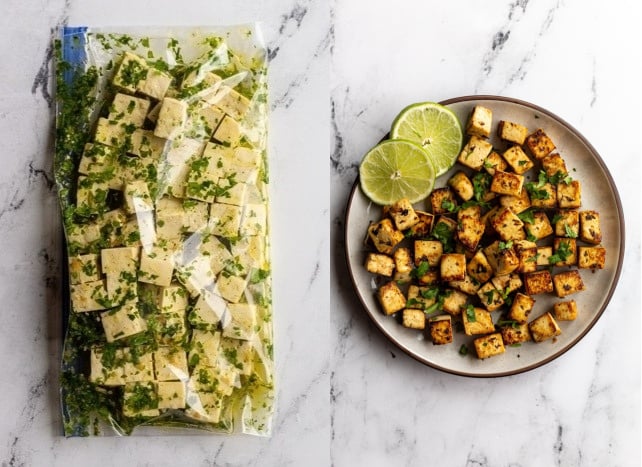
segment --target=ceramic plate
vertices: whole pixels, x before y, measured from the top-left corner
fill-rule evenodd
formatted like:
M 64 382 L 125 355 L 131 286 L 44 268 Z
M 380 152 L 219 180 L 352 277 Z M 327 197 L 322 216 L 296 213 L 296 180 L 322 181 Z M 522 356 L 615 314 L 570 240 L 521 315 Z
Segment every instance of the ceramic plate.
M 571 348 L 592 328 L 607 307 L 618 281 L 624 250 L 624 224 L 621 203 L 613 180 L 604 162 L 589 142 L 570 125 L 547 110 L 526 102 L 497 96 L 467 96 L 441 102 L 455 112 L 464 126 L 472 107 L 478 104 L 493 110 L 493 133 L 490 140 L 497 149 L 507 147 L 494 135 L 498 120 L 509 120 L 524 125 L 531 131 L 541 128 L 551 137 L 573 178 L 582 183 L 582 210 L 595 210 L 600 213 L 603 239 L 602 245 L 607 249 L 605 269 L 593 271 L 584 269 L 579 270 L 587 290 L 567 297 L 577 302 L 579 316 L 573 321 L 559 322 L 562 331 L 561 335 L 538 344 L 527 342 L 518 347 L 507 347 L 504 354 L 483 360 L 476 359 L 471 337 L 455 331 L 453 344 L 436 346 L 423 332 L 405 328 L 392 316 L 384 316 L 375 294 L 377 285 L 376 277 L 363 267 L 368 249 L 364 242 L 369 223 L 381 219 L 381 208 L 368 200 L 362 192 L 356 180 L 347 205 L 345 227 L 347 264 L 356 292 L 366 311 L 376 325 L 393 343 L 410 356 L 427 365 L 454 374 L 478 377 L 492 377 L 509 375 L 531 370 L 555 359 Z M 553 302 L 562 301 L 551 294 L 535 295 L 536 303 L 529 317 L 533 318 L 552 309 Z M 437 180 L 436 187 L 444 186 L 454 169 Z M 463 356 L 458 352 L 463 343 L 469 348 L 468 354 Z M 492 312 L 495 322 L 501 312 Z M 537 175 L 533 170 L 527 174 L 536 179 Z M 427 211 L 422 201 L 417 207 Z

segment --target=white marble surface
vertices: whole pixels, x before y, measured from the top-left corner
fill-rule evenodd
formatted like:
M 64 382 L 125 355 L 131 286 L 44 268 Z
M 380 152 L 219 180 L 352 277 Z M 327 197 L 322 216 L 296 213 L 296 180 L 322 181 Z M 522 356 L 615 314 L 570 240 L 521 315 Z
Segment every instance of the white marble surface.
M 151 465 L 155 466 L 194 465 L 329 465 L 329 399 L 329 216 L 328 201 L 329 107 L 329 18 L 327 6 L 323 3 L 286 1 L 139 1 L 11 0 L 2 2 L 0 45 L 0 139 L 3 143 L 3 169 L 0 173 L 0 231 L 4 258 L 0 267 L 0 296 L 4 326 L 0 327 L 0 444 L 0 466 Z M 269 75 L 271 104 L 270 139 L 275 324 L 278 401 L 272 439 L 209 437 L 63 439 L 57 396 L 61 338 L 59 306 L 60 228 L 51 172 L 53 124 L 50 78 L 51 29 L 62 24 L 104 26 L 135 25 L 190 25 L 229 24 L 261 20 L 271 62 Z M 296 212 L 305 214 L 305 222 L 296 221 Z
M 332 10 L 333 31 L 331 104 L 333 123 L 331 214 L 333 224 L 332 281 L 331 458 L 333 465 L 546 466 L 640 466 L 640 188 L 640 150 L 635 143 L 640 127 L 640 51 L 634 2 L 621 1 L 610 3 L 548 0 L 532 1 L 465 2 L 407 1 L 392 9 L 392 2 L 378 1 L 363 3 L 336 0 Z M 398 110 L 413 102 L 444 99 L 471 94 L 499 94 L 537 103 L 567 120 L 591 141 L 607 164 L 619 188 L 627 223 L 627 248 L 620 285 L 601 319 L 582 341 L 556 361 L 528 373 L 497 379 L 473 379 L 446 374 L 419 364 L 394 347 L 371 323 L 351 290 L 343 259 L 343 210 L 362 155 L 386 134 Z

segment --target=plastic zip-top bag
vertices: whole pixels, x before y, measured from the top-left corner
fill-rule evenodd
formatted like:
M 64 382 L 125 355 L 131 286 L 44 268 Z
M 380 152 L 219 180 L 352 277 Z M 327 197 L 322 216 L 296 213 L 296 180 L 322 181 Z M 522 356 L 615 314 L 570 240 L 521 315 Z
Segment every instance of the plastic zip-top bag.
M 68 262 L 68 295 L 64 299 L 65 334 L 60 384 L 65 436 L 167 433 L 196 429 L 212 432 L 270 435 L 274 399 L 272 314 L 268 214 L 266 51 L 256 24 L 230 27 L 113 30 L 81 27 L 63 27 L 55 48 L 57 112 L 56 129 L 55 175 L 63 216 Z

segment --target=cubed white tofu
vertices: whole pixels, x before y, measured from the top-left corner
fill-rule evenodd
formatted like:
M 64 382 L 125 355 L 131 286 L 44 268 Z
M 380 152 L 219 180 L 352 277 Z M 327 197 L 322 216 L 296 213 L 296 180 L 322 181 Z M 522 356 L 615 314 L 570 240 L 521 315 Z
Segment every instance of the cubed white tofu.
M 189 375 L 187 359 L 187 354 L 181 347 L 160 346 L 154 353 L 154 371 L 155 379 L 159 381 L 187 381 Z
M 233 256 L 225 245 L 214 235 L 209 234 L 202 237 L 200 248 L 199 247 L 200 254 L 208 258 L 210 262 L 211 269 L 214 274 L 218 274 L 233 258 Z M 240 239 L 241 243 L 244 239 Z
M 256 305 L 244 303 L 229 304 L 229 308 L 231 320 L 223 330 L 223 336 L 236 339 L 247 340 L 251 339 L 255 332 L 255 328 L 257 321 L 257 315 L 258 311 Z
M 137 128 L 131 135 L 131 144 L 128 150 L 129 153 L 144 159 L 149 160 L 158 161 L 166 149 L 166 144 L 168 140 L 155 136 L 153 132 L 154 131 Z
M 141 316 L 135 304 L 130 304 L 112 309 L 101 313 L 101 319 L 106 336 L 107 342 L 113 342 L 117 340 L 137 334 L 146 330 L 147 326 L 146 322 Z
M 220 191 L 217 195 L 215 199 L 217 203 L 229 204 L 237 206 L 241 206 L 245 204 L 246 200 L 247 189 L 248 185 L 244 183 L 240 182 L 241 183 L 236 183 Z
M 103 386 L 119 386 L 125 384 L 124 371 L 123 367 L 120 363 L 122 360 L 122 349 L 116 349 L 114 358 L 109 359 L 107 363 L 103 361 L 104 351 L 102 347 L 92 347 L 90 353 L 90 372 L 89 381 Z
M 123 56 L 113 78 L 113 84 L 117 87 L 134 94 L 140 81 L 144 79 L 147 75 L 148 66 L 144 59 L 130 52 L 124 52 Z
M 220 354 L 227 364 L 234 368 L 239 370 L 240 374 L 245 375 L 250 375 L 252 372 L 252 366 L 254 354 L 254 345 L 251 341 L 247 341 L 230 338 L 222 338 L 220 347 L 221 351 Z
M 72 304 L 72 308 L 74 312 L 83 312 L 101 310 L 108 308 L 110 304 L 107 295 L 106 283 L 102 280 L 98 280 L 94 281 L 70 285 L 70 293 Z
M 165 188 L 162 194 L 169 194 L 175 197 L 181 198 L 185 198 L 185 188 L 191 168 L 190 161 L 200 157 L 205 147 L 205 144 L 196 140 L 185 138 L 176 141 L 172 141 L 168 147 L 166 155 L 162 160 L 158 170 L 162 175 L 165 184 Z
M 241 132 L 241 128 L 238 122 L 229 116 L 227 114 L 222 120 L 214 133 L 213 138 L 222 144 L 232 147 L 237 146 L 242 135 Z
M 238 303 L 244 293 L 247 283 L 247 279 L 239 276 L 229 274 L 224 271 L 218 275 L 215 292 L 231 303 Z
M 119 275 L 121 271 L 125 271 L 136 274 L 135 273 L 138 266 L 138 261 L 140 254 L 139 249 L 135 247 L 121 247 L 117 248 L 101 249 L 101 261 L 103 274 L 112 275 Z
M 162 101 L 162 105 L 160 109 L 159 114 L 154 131 L 155 136 L 171 140 L 175 139 L 183 132 L 187 117 L 187 102 L 169 97 L 165 97 Z
M 243 215 L 240 226 L 240 233 L 242 236 L 265 235 L 267 232 L 267 207 L 263 204 L 245 204 L 243 211 Z
M 84 255 L 78 255 L 69 257 L 69 275 L 71 284 L 77 284 L 96 281 L 101 279 L 100 269 L 98 261 L 98 255 L 94 254 L 88 254 Z
M 127 128 L 119 122 L 112 121 L 101 116 L 98 120 L 96 130 L 94 136 L 94 142 L 113 147 L 118 147 L 118 148 L 127 146 L 128 136 Z
M 241 120 L 245 115 L 250 107 L 250 103 L 249 99 L 227 86 L 221 86 L 216 96 L 216 105 L 226 113 L 236 120 Z
M 135 382 L 126 384 L 123 394 L 123 414 L 127 417 L 154 417 L 159 415 L 158 403 L 157 384 L 153 382 Z
M 160 313 L 183 313 L 186 311 L 188 304 L 188 294 L 184 287 L 175 283 L 172 285 L 160 288 L 158 292 L 158 306 Z
M 186 406 L 186 396 L 185 383 L 181 381 L 160 381 L 157 383 L 158 391 L 158 408 L 162 410 L 167 409 L 184 409 Z
M 150 101 L 146 99 L 138 98 L 127 94 L 117 93 L 114 98 L 109 108 L 108 120 L 128 125 L 132 125 L 138 128 L 142 127 L 150 107 Z
M 238 235 L 242 217 L 242 209 L 241 207 L 218 203 L 213 203 L 210 208 L 210 214 L 209 225 L 212 232 L 216 235 L 227 237 L 235 237 Z
M 207 105 L 204 107 L 198 107 L 192 110 L 188 114 L 188 118 L 186 124 L 186 133 L 187 137 L 206 141 L 210 139 L 226 114 L 215 106 Z
M 154 364 L 152 352 L 146 352 L 142 354 L 137 354 L 135 358 L 133 356 L 130 348 L 123 348 L 123 357 L 125 362 L 123 366 L 123 370 L 125 382 L 128 383 L 140 381 L 154 381 Z
M 118 160 L 118 153 L 120 152 L 113 147 L 98 143 L 86 143 L 78 168 L 78 172 L 85 175 L 94 174 L 101 174 L 113 169 Z
M 172 76 L 154 68 L 149 68 L 146 73 L 144 79 L 138 82 L 137 89 L 139 92 L 156 100 L 162 100 L 165 96 L 172 82 Z
M 130 214 L 134 214 L 153 211 L 153 202 L 146 182 L 142 180 L 135 180 L 133 181 L 128 181 L 124 186 L 124 190 L 125 210 Z
M 220 296 L 205 289 L 199 296 L 197 301 L 193 308 L 189 318 L 191 323 L 196 327 L 200 329 L 206 329 L 215 330 L 227 312 L 229 314 L 228 303 Z
M 214 366 L 217 361 L 219 352 L 221 337 L 221 333 L 219 332 L 196 329 L 194 329 L 191 336 L 189 355 L 189 362 L 190 366 L 200 365 L 209 366 Z
M 139 282 L 143 282 L 162 286 L 170 286 L 174 268 L 174 260 L 172 252 L 160 246 L 155 246 L 146 251 L 141 252 L 141 257 L 138 278 Z
M 81 210 L 89 214 L 98 214 L 104 212 L 108 206 L 106 205 L 109 186 L 107 181 L 96 179 L 90 176 L 79 176 L 76 195 L 76 206 Z

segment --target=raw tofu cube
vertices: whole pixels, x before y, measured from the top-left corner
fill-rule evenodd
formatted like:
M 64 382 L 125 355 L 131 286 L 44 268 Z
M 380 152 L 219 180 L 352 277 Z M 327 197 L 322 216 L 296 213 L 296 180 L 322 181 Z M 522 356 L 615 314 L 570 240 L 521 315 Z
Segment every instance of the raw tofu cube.
M 422 309 L 404 308 L 402 315 L 402 326 L 413 329 L 422 330 L 425 328 L 426 319 L 426 315 Z
M 242 209 L 240 208 L 241 207 L 218 203 L 213 203 L 210 207 L 210 214 L 209 225 L 212 233 L 216 235 L 230 238 L 238 235 L 241 222 Z
M 505 345 L 515 345 L 530 341 L 531 339 L 530 333 L 527 323 L 522 324 L 514 323 L 514 324 L 502 326 L 501 329 L 502 339 Z
M 165 97 L 162 101 L 162 105 L 160 109 L 159 114 L 154 131 L 155 136 L 171 140 L 176 139 L 183 131 L 187 118 L 187 102 L 169 97 Z
M 244 293 L 247 283 L 247 279 L 234 275 L 229 274 L 224 271 L 218 277 L 216 284 L 216 288 L 215 292 L 229 302 L 234 303 L 238 303 Z
M 498 136 L 503 140 L 522 146 L 528 134 L 528 129 L 524 126 L 513 122 L 501 120 L 498 125 L 497 132 Z
M 158 301 L 157 303 L 160 313 L 183 313 L 186 311 L 188 304 L 188 294 L 186 290 L 183 286 L 176 284 L 169 285 L 171 286 L 161 287 L 158 291 Z
M 483 359 L 504 353 L 505 349 L 501 333 L 494 333 L 487 336 L 474 339 L 474 346 L 479 359 Z
M 190 315 L 189 320 L 194 326 L 200 329 L 216 330 L 224 315 L 229 312 L 228 304 L 223 298 L 218 295 L 205 289 L 200 295 Z
M 560 209 L 570 209 L 579 208 L 581 205 L 581 185 L 578 180 L 574 180 L 567 183 L 557 183 L 557 202 Z
M 534 165 L 532 161 L 528 157 L 521 148 L 522 147 L 516 145 L 511 147 L 503 153 L 503 159 L 508 163 L 515 173 L 521 175 L 531 169 Z
M 554 303 L 553 310 L 553 314 L 555 319 L 559 321 L 571 321 L 577 319 L 577 303 L 573 300 L 569 301 Z
M 407 308 L 411 308 L 424 310 L 436 303 L 436 299 L 439 289 L 430 287 L 423 287 L 415 285 L 410 285 L 408 289 L 408 298 L 406 306 Z
M 215 199 L 216 202 L 219 203 L 229 204 L 237 206 L 243 206 L 246 202 L 247 195 L 249 191 L 246 183 L 239 182 L 220 190 Z
M 487 137 L 490 135 L 492 123 L 492 110 L 481 106 L 475 106 L 472 111 L 467 123 L 466 130 L 466 134 L 471 135 L 475 135 L 481 137 Z
M 580 227 L 579 212 L 575 210 L 559 210 L 554 217 L 555 225 L 555 235 L 558 237 L 567 237 L 576 238 L 580 232 Z
M 388 214 L 393 220 L 398 231 L 399 230 L 405 230 L 411 227 L 417 223 L 419 219 L 413 208 L 413 207 L 409 200 L 404 198 L 391 205 L 388 210 Z
M 502 240 L 507 241 L 525 239 L 525 233 L 523 227 L 524 225 L 520 218 L 508 208 L 500 208 L 499 210 L 490 223 L 494 229 Z
M 457 227 L 457 238 L 464 247 L 470 251 L 474 251 L 477 247 L 482 238 L 485 231 L 484 223 L 481 220 L 480 216 L 476 216 L 460 215 L 458 220 Z
M 217 274 L 230 262 L 233 260 L 233 256 L 224 244 L 215 236 L 211 232 L 201 238 L 201 244 L 199 250 L 200 254 L 210 259 L 210 266 L 212 273 Z M 264 257 L 263 245 L 256 244 L 258 237 L 251 237 L 248 239 L 242 239 L 238 241 L 242 244 L 237 243 L 238 248 L 241 249 L 243 245 L 246 245 L 246 254 L 253 258 L 258 263 L 262 264 Z
M 459 316 L 462 310 L 465 306 L 468 300 L 468 295 L 460 291 L 452 289 L 445 289 L 443 296 L 444 298 L 442 308 L 443 310 L 453 316 Z
M 137 89 L 139 92 L 156 100 L 162 100 L 165 96 L 172 82 L 172 76 L 154 68 L 148 68 L 145 78 L 138 83 Z
M 414 243 L 414 251 L 415 265 L 419 266 L 423 262 L 427 262 L 429 267 L 437 267 L 440 263 L 443 252 L 443 246 L 441 242 L 436 240 L 416 240 Z
M 209 205 L 206 203 L 193 200 L 186 200 L 183 202 L 184 224 L 184 229 L 188 232 L 196 232 L 206 227 L 209 219 Z
M 440 265 L 440 273 L 442 281 L 453 281 L 464 280 L 466 273 L 466 259 L 465 255 L 457 253 L 446 253 L 441 256 Z
M 221 144 L 231 147 L 237 146 L 241 138 L 241 128 L 238 122 L 226 114 L 213 134 L 213 138 Z
M 108 274 L 105 279 L 107 291 L 107 296 L 112 305 L 117 305 L 130 304 L 138 302 L 138 286 L 135 268 L 133 272 L 124 270 L 119 273 L 113 274 Z
M 186 400 L 188 407 L 185 412 L 188 417 L 202 422 L 211 423 L 219 423 L 223 406 L 223 396 L 216 392 L 200 392 L 192 390 L 188 389 Z
M 561 272 L 553 276 L 554 289 L 557 297 L 562 298 L 577 292 L 583 291 L 585 287 L 580 274 L 578 270 L 570 270 L 572 271 Z
M 568 174 L 568 170 L 562 157 L 557 153 L 553 153 L 541 159 L 543 169 L 548 177 L 559 177 Z
M 522 287 L 522 280 L 518 274 L 505 274 L 503 275 L 498 275 L 493 277 L 491 281 L 497 290 L 502 291 L 505 296 L 517 290 Z
M 552 338 L 561 334 L 561 330 L 552 315 L 548 311 L 529 323 L 529 329 L 532 337 L 535 342 L 541 342 L 550 338 Z
M 503 159 L 501 155 L 494 151 L 492 151 L 487 157 L 484 162 L 483 166 L 487 173 L 493 176 L 497 170 L 505 172 L 508 167 L 507 162 Z
M 448 180 L 448 184 L 452 189 L 463 201 L 467 201 L 471 199 L 474 194 L 474 189 L 473 185 L 471 181 L 464 172 L 458 171 Z
M 579 246 L 578 263 L 578 267 L 582 269 L 603 269 L 605 265 L 606 255 L 606 249 L 602 247 L 587 247 Z
M 223 336 L 243 340 L 250 340 L 256 333 L 257 316 L 258 310 L 256 305 L 244 303 L 233 303 L 229 305 L 229 310 L 231 319 L 227 326 L 224 326 L 223 332 Z
M 188 115 L 188 119 L 186 123 L 186 135 L 190 138 L 208 141 L 213 136 L 214 132 L 226 114 L 215 106 L 207 105 L 205 107 L 194 109 Z
M 463 281 L 452 281 L 447 284 L 454 289 L 468 295 L 475 295 L 480 286 L 480 284 L 469 276 L 467 273 Z
M 416 210 L 416 213 L 419 219 L 419 221 L 408 230 L 408 235 L 414 237 L 425 237 L 429 235 L 433 225 L 434 217 L 431 213 Z
M 155 136 L 153 132 L 154 131 L 137 128 L 131 135 L 131 146 L 128 150 L 129 153 L 146 160 L 154 161 L 158 161 L 164 152 L 167 141 L 166 139 Z
M 70 285 L 70 293 L 72 304 L 73 312 L 83 312 L 99 310 L 103 310 L 109 307 L 110 303 L 107 297 L 107 291 L 105 282 L 101 280 L 94 281 Z
M 187 329 L 185 321 L 185 311 L 181 312 L 172 312 L 160 313 L 155 317 L 156 321 L 154 329 L 153 329 L 156 342 L 162 345 L 175 345 L 183 343 L 187 333 Z
M 209 203 L 213 203 L 220 190 L 218 183 L 219 178 L 212 167 L 214 161 L 204 156 L 192 160 L 189 164 L 189 172 L 185 186 L 185 196 L 197 200 L 203 201 Z
M 130 348 L 123 348 L 123 357 L 125 362 L 123 367 L 125 383 L 130 383 L 140 381 L 154 381 L 154 365 L 152 352 L 146 352 L 140 355 L 133 356 Z
M 191 161 L 198 159 L 203 153 L 206 144 L 196 140 L 185 138 L 178 140 L 172 141 L 167 152 L 158 169 L 159 173 L 163 174 L 163 179 L 166 185 L 164 193 L 181 198 L 185 197 L 185 191 L 191 167 Z
M 123 415 L 127 417 L 153 417 L 157 416 L 161 413 L 158 408 L 159 404 L 157 389 L 157 383 L 153 382 L 135 382 L 126 384 L 123 394 Z
M 79 176 L 76 197 L 76 204 L 79 209 L 89 214 L 98 214 L 104 212 L 108 206 L 106 204 L 109 187 L 108 182 L 96 179 L 92 176 Z
M 543 184 L 539 184 L 535 186 L 528 184 L 525 185 L 530 195 L 531 203 L 533 207 L 538 208 L 551 209 L 557 207 L 557 187 L 549 183 L 545 183 Z
M 489 311 L 495 311 L 503 306 L 504 302 L 502 295 L 494 286 L 491 282 L 487 282 L 480 287 L 477 292 L 477 296 L 478 296 L 482 305 Z
M 90 372 L 89 381 L 102 386 L 117 386 L 124 385 L 125 382 L 123 366 L 119 363 L 122 359 L 122 349 L 115 349 L 115 358 L 109 359 L 110 365 L 106 365 L 103 362 L 104 349 L 101 347 L 92 347 L 90 353 Z
M 500 196 L 499 201 L 499 205 L 502 207 L 511 209 L 512 212 L 516 214 L 520 214 L 530 207 L 531 207 L 531 203 L 530 198 L 526 189 L 522 189 L 519 195 L 504 195 Z
M 600 222 L 600 214 L 596 211 L 581 211 L 579 215 L 580 226 L 579 239 L 587 243 L 594 244 L 599 244 L 602 240 L 602 236 Z
M 108 120 L 117 122 L 128 125 L 132 125 L 138 128 L 142 127 L 150 107 L 150 101 L 121 93 L 117 93 L 115 96 L 109 109 Z
M 506 172 L 499 170 L 495 170 L 490 187 L 490 191 L 494 193 L 505 195 L 520 196 L 524 182 L 524 176 L 510 172 Z
M 174 269 L 174 261 L 173 254 L 167 248 L 156 245 L 152 247 L 147 251 L 141 252 L 141 257 L 138 278 L 139 281 L 160 286 L 170 286 Z
M 187 74 L 182 81 L 181 86 L 182 89 L 188 89 L 191 87 L 205 87 L 204 91 L 207 91 L 208 96 L 210 92 L 216 93 L 221 85 L 222 78 L 214 73 L 205 71 L 205 69 L 199 67 L 198 69 L 194 70 Z
M 493 269 L 482 249 L 479 249 L 468 263 L 466 267 L 466 271 L 471 278 L 482 284 L 490 280 L 493 274 Z
M 117 148 L 128 147 L 129 145 L 129 137 L 131 133 L 128 133 L 126 125 L 124 125 L 119 122 L 110 120 L 101 116 L 97 123 L 96 131 L 94 135 L 94 142 Z M 132 133 L 135 129 L 131 129 Z
M 406 298 L 395 282 L 388 282 L 379 288 L 378 293 L 378 299 L 383 308 L 384 313 L 387 315 L 391 315 L 406 307 Z
M 178 347 L 160 346 L 153 354 L 155 371 L 154 376 L 157 381 L 185 381 L 189 378 L 189 374 L 187 360 L 187 354 L 182 348 Z
M 269 270 L 269 265 L 266 261 L 266 251 L 267 247 L 266 242 L 266 238 L 261 236 L 252 236 L 241 238 L 231 245 L 231 253 L 235 260 L 241 265 L 243 272 L 248 272 L 252 269 L 258 269 Z
M 186 406 L 186 396 L 185 383 L 181 381 L 160 381 L 157 383 L 158 397 L 158 408 L 162 410 L 169 409 L 184 409 Z
M 411 252 L 408 248 L 402 247 L 397 249 L 396 249 L 393 255 L 394 261 L 395 277 L 395 281 L 401 281 L 403 282 L 411 280 L 411 274 L 414 268 L 414 264 Z
M 488 155 L 489 155 L 493 148 L 491 143 L 478 136 L 472 135 L 458 156 L 458 161 L 463 165 L 477 171 L 481 170 Z
M 220 349 L 221 333 L 218 332 L 195 329 L 192 332 L 190 344 L 190 349 L 188 357 L 190 366 L 200 365 L 209 366 L 214 366 L 216 365 Z
M 453 336 L 452 319 L 450 315 L 442 315 L 430 319 L 428 326 L 433 345 L 442 345 L 451 343 L 453 340 Z
M 482 308 L 469 306 L 468 308 L 462 311 L 462 317 L 465 334 L 469 336 L 474 335 L 493 333 L 495 329 L 490 312 Z
M 499 241 L 495 241 L 482 250 L 485 255 L 495 274 L 496 275 L 502 275 L 509 274 L 514 271 L 519 267 L 519 259 L 513 247 Z
M 125 210 L 130 214 L 136 214 L 144 212 L 149 212 L 153 211 L 153 202 L 146 182 L 142 180 L 127 181 L 124 186 Z
M 88 254 L 84 255 L 71 256 L 69 259 L 69 272 L 71 284 L 79 284 L 89 282 L 97 281 L 101 279 L 100 268 L 98 262 L 98 256 L 95 254 Z
M 512 303 L 508 313 L 508 318 L 521 324 L 527 323 L 528 319 L 528 316 L 534 307 L 535 301 L 532 297 L 518 292 L 515 296 Z
M 530 273 L 524 274 L 523 278 L 525 291 L 527 295 L 533 295 L 553 292 L 553 281 L 550 272 L 547 270 L 543 270 Z
M 146 322 L 141 316 L 135 303 L 115 308 L 105 312 L 101 313 L 101 318 L 107 341 L 111 343 L 117 340 L 137 334 L 146 330 L 147 326 Z
M 541 211 L 533 212 L 533 222 L 524 222 L 525 226 L 524 227 L 526 231 L 528 237 L 535 241 L 540 240 L 549 236 L 554 233 L 553 227 L 551 225 L 547 215 Z
M 148 66 L 144 59 L 130 52 L 125 52 L 113 78 L 113 83 L 116 87 L 127 91 L 133 94 L 136 92 L 139 82 L 144 79 L 147 75 Z
M 250 100 L 236 91 L 235 90 L 225 86 L 220 88 L 216 96 L 216 105 L 231 117 L 237 120 L 241 120 L 247 112 L 250 106 Z
M 453 191 L 447 187 L 432 190 L 430 197 L 430 202 L 433 214 L 434 215 L 447 214 L 453 211 L 457 204 Z
M 554 254 L 558 254 L 562 259 L 554 264 L 556 266 L 571 266 L 577 264 L 577 244 L 575 239 L 569 238 L 555 238 L 553 247 L 554 251 Z
M 87 175 L 92 174 L 102 174 L 113 169 L 113 166 L 117 163 L 119 151 L 110 146 L 98 143 L 86 143 L 81 160 L 79 164 L 78 171 L 81 174 Z
M 248 203 L 244 206 L 243 215 L 240 225 L 239 232 L 241 236 L 248 236 L 265 235 L 267 232 L 267 210 L 265 204 L 254 204 Z
M 395 263 L 394 259 L 388 256 L 383 254 L 373 253 L 369 253 L 366 259 L 365 267 L 367 271 L 371 273 L 378 274 L 389 277 L 392 276 L 395 267 Z
M 555 149 L 555 145 L 542 129 L 539 129 L 527 137 L 525 142 L 532 155 L 538 160 L 542 159 L 549 154 Z

